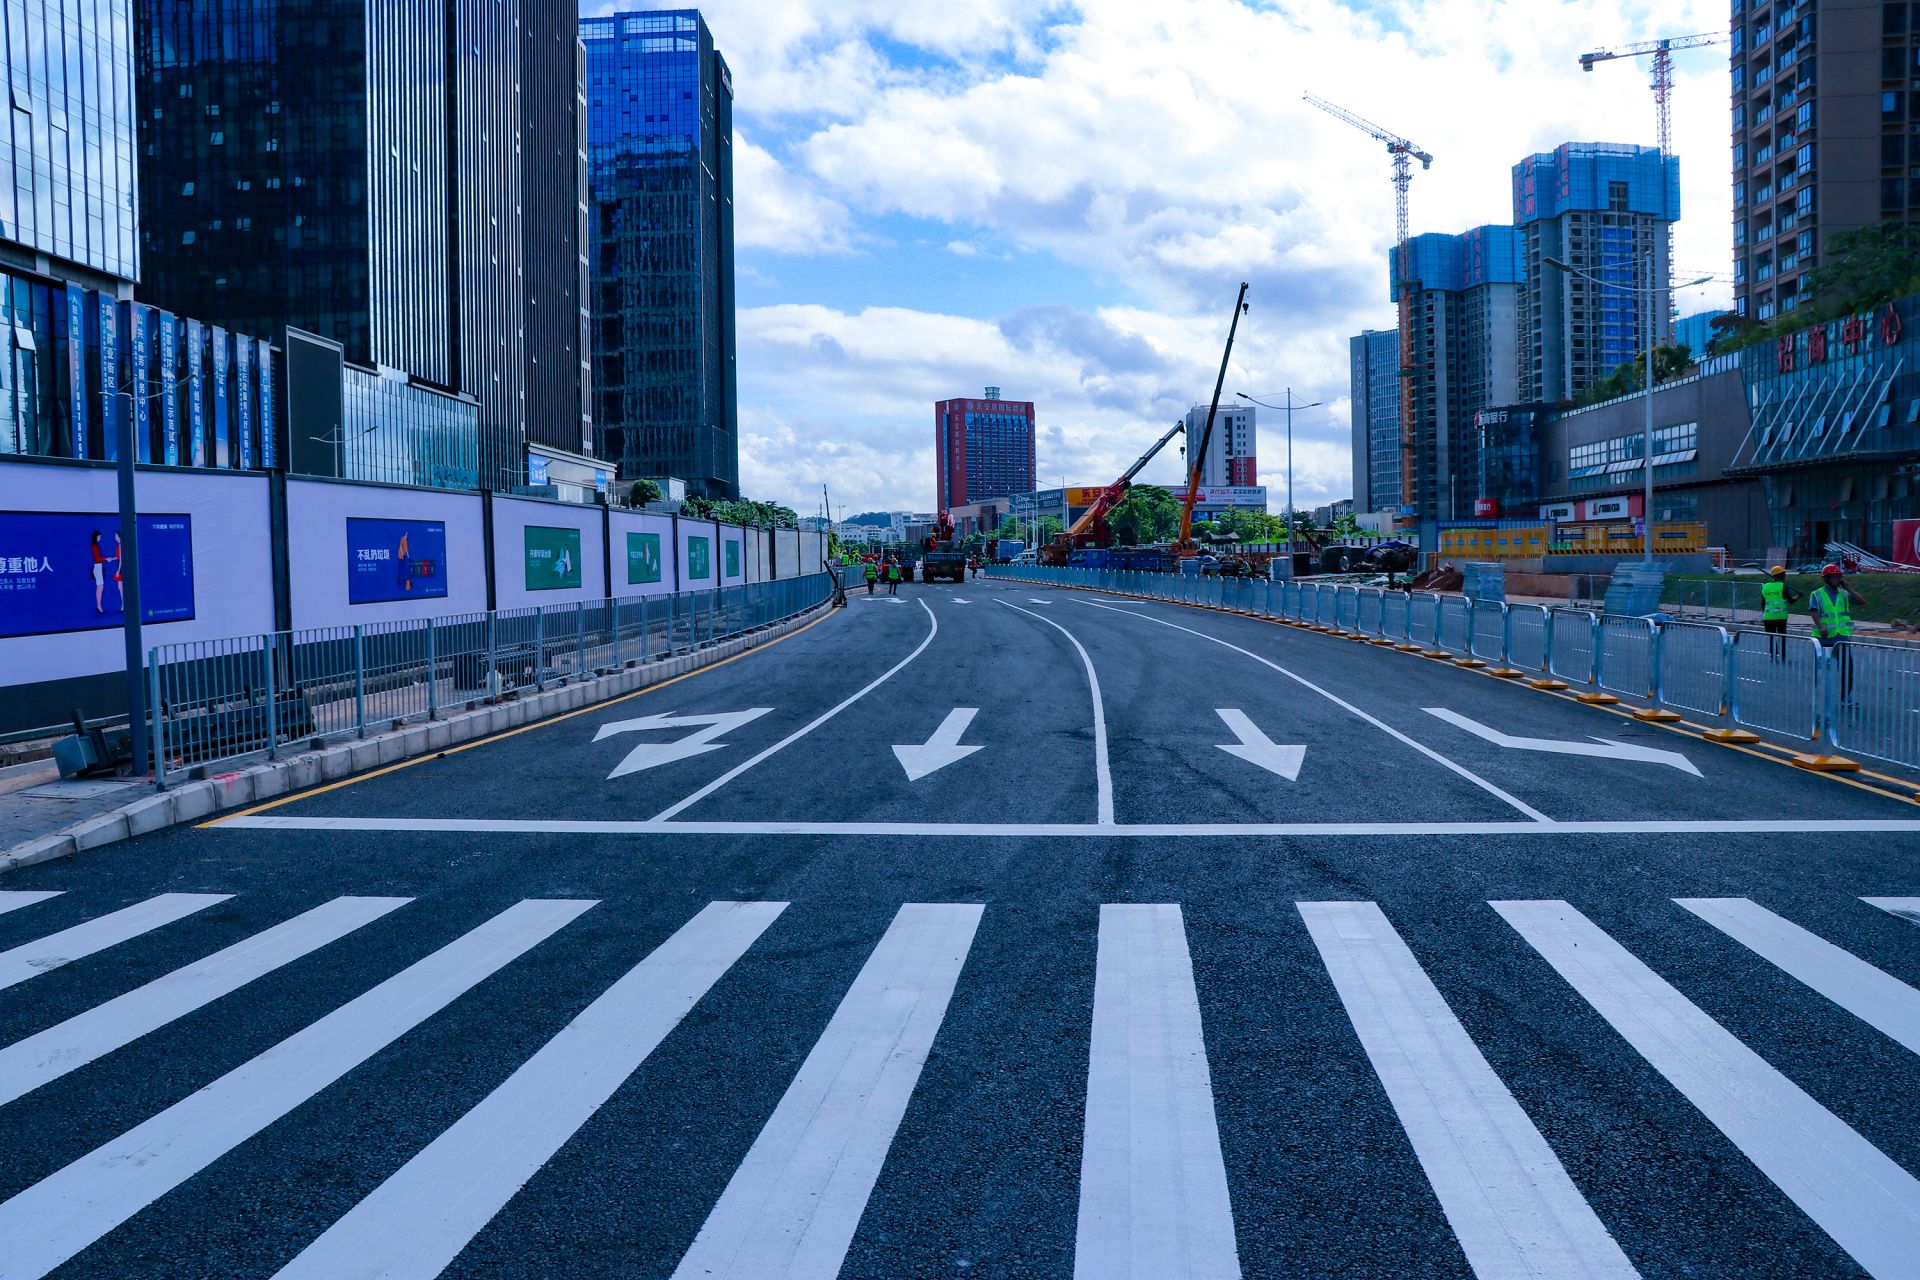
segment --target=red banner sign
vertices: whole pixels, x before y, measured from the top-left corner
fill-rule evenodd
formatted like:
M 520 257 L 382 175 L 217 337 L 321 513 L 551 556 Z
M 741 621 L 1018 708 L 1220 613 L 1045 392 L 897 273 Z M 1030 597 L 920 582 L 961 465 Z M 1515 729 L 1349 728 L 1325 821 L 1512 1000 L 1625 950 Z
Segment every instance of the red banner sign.
M 1920 519 L 1894 520 L 1892 558 L 1898 564 L 1920 567 Z

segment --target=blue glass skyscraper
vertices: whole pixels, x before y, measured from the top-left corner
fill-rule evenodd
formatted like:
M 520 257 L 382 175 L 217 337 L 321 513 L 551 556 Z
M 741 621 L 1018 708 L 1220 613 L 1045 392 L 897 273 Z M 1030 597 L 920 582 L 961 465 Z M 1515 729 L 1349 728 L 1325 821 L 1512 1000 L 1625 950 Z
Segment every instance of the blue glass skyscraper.
M 734 322 L 731 76 L 697 10 L 619 13 L 580 22 L 587 63 L 590 300 L 596 434 L 600 456 L 618 461 L 624 477 L 673 475 L 688 481 L 689 491 L 710 497 L 738 496 L 737 395 Z

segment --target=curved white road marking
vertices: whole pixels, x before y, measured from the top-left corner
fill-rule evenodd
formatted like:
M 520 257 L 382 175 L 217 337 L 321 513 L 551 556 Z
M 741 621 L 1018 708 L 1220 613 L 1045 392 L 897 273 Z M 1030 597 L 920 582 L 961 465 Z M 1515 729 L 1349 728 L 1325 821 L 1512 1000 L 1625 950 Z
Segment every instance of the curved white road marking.
M 1254 660 L 1319 695 L 1472 783 L 1540 824 L 1552 826 L 1552 819 L 1485 779 L 1301 676 L 1251 651 L 1214 636 L 1136 611 L 1089 602 L 1087 606 L 1122 614 L 1177 630 L 1219 644 Z
M 929 622 L 929 632 L 919 645 L 902 660 L 855 693 L 791 734 L 730 770 L 655 816 L 653 822 L 663 822 L 696 803 L 821 725 L 878 687 L 912 662 L 931 644 L 938 631 L 938 623 L 933 611 L 923 600 L 919 600 Z
M 1089 684 L 1092 703 L 1097 793 L 1097 824 L 1104 827 L 1114 825 L 1114 806 L 1107 733 L 1101 692 L 1097 676 L 1089 654 L 1073 634 L 1052 620 L 1007 601 L 1001 601 L 1008 607 L 1055 628 L 1069 640 L 1081 658 Z

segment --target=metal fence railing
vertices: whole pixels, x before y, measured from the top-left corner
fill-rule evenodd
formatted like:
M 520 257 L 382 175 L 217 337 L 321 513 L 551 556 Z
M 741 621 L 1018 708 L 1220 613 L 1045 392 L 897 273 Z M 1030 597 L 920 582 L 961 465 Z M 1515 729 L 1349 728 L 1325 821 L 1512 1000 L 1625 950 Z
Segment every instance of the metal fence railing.
M 1890 762 L 1920 769 L 1920 647 L 1854 640 L 1829 651 L 1804 634 L 1786 637 L 1722 623 L 1607 615 L 1573 608 L 1478 603 L 1461 596 L 1327 584 L 1240 582 L 1182 574 L 1002 566 L 991 571 L 994 576 L 1123 592 L 1161 601 L 1217 603 L 1278 618 L 1350 630 L 1547 674 L 1575 685 L 1676 708 Z
M 163 786 L 172 772 L 287 747 L 357 736 L 394 724 L 435 719 L 448 708 L 526 688 L 537 689 L 697 647 L 792 617 L 826 601 L 834 589 L 830 573 L 807 577 L 682 593 L 278 633 L 156 646 L 148 666 L 155 776 Z

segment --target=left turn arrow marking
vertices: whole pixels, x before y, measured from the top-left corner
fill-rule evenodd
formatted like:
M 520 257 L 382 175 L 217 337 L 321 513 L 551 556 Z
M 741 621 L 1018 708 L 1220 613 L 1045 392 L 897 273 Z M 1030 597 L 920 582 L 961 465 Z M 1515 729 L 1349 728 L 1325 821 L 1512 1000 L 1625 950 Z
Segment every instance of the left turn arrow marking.
M 696 731 L 668 743 L 643 743 L 634 747 L 608 777 L 615 778 L 721 748 L 728 744 L 714 741 L 723 735 L 769 712 L 772 708 L 752 708 L 744 711 L 706 715 L 656 715 L 607 723 L 600 726 L 593 739 L 595 743 L 618 734 L 693 727 Z

